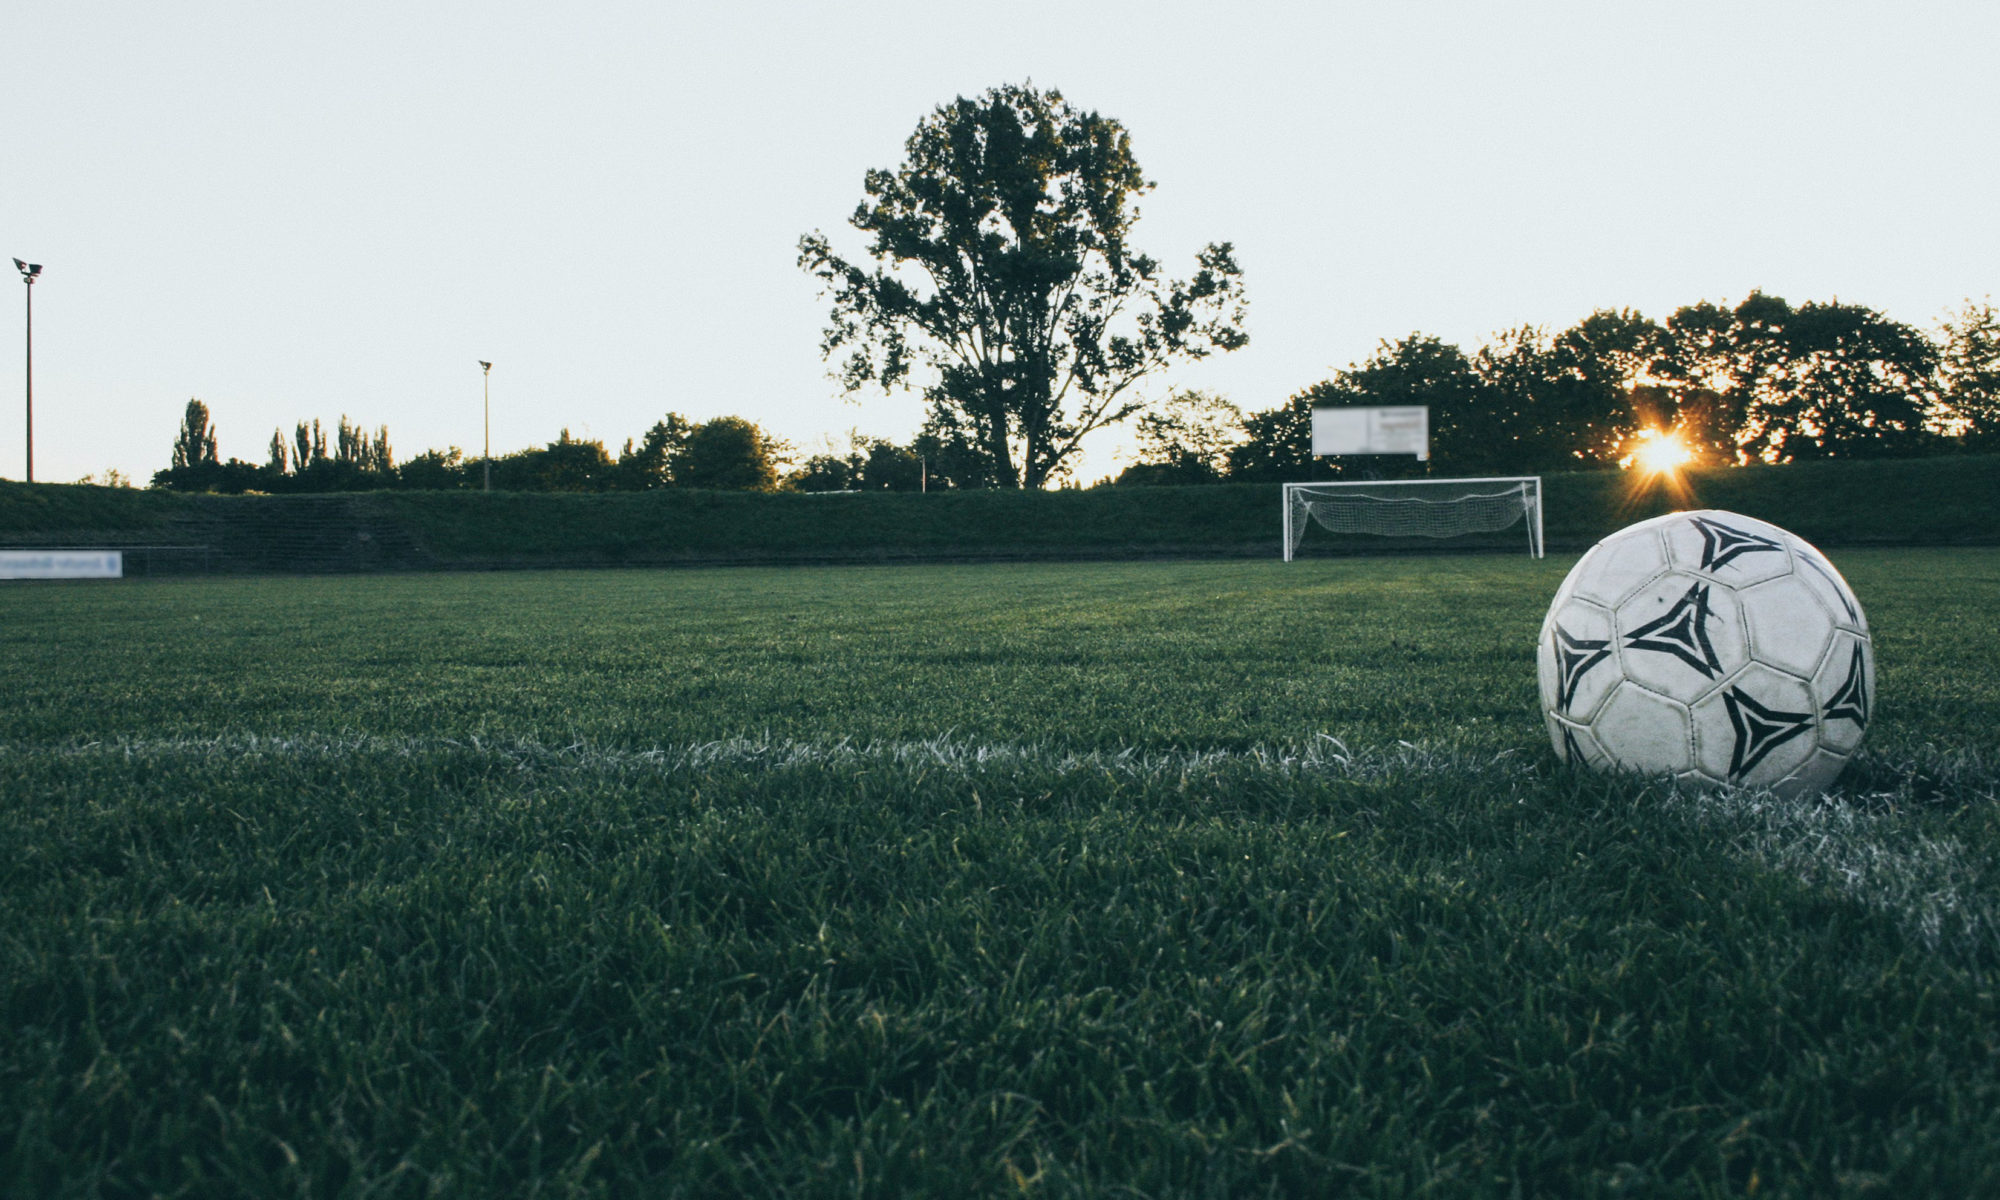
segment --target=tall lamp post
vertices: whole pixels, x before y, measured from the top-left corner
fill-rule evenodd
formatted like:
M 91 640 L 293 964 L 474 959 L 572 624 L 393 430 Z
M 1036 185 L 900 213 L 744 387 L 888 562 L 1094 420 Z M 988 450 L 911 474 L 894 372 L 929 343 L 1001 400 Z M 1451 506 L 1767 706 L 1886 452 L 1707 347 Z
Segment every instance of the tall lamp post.
M 484 402 L 483 407 L 484 429 L 484 445 L 482 459 L 484 471 L 484 491 L 491 492 L 490 453 L 490 378 L 491 362 L 479 360 L 484 380 Z
M 42 270 L 42 264 L 30 264 L 16 257 L 13 262 L 20 271 L 27 287 L 26 308 L 26 482 L 33 483 L 33 430 L 32 407 L 33 381 L 32 354 L 32 286 Z

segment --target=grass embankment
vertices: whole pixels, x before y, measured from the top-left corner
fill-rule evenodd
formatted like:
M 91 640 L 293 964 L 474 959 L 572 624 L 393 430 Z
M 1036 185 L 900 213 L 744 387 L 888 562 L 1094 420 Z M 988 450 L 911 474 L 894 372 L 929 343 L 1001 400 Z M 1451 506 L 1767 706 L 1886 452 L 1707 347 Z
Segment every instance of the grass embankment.
M 1152 555 L 1234 555 L 1253 545 L 1275 555 L 1278 547 L 1278 489 L 1241 486 L 1217 488 L 1115 489 L 1044 492 L 1007 491 L 769 495 L 675 490 L 603 496 L 400 494 L 384 498 L 434 553 L 447 562 L 586 561 L 891 561 L 930 558 L 1113 558 Z
M 1656 484 L 1634 496 L 1629 472 L 1592 472 L 1545 476 L 1549 544 L 1581 549 L 1633 520 L 1687 508 L 1718 508 L 1768 520 L 1822 546 L 1992 544 L 2000 542 L 2000 455 L 1903 460 L 1828 461 L 1742 468 L 1707 468 L 1686 472 L 1684 491 Z
M 1018 559 L 1277 556 L 1281 548 L 1278 486 L 1231 484 L 1188 488 L 1102 488 L 1044 493 L 995 492 L 879 493 L 844 495 L 756 494 L 669 490 L 637 494 L 445 493 L 385 492 L 368 495 L 368 506 L 407 530 L 443 566 L 508 566 Z M 1831 462 L 1691 471 L 1683 491 L 1657 485 L 1634 492 L 1635 476 L 1623 471 L 1546 475 L 1546 539 L 1555 548 L 1579 548 L 1634 520 L 1683 507 L 1721 507 L 1772 521 L 1822 545 L 1993 543 L 2000 540 L 2000 458 L 1985 456 L 1886 461 Z M 262 502 L 258 497 L 192 498 L 81 487 L 0 485 L 0 534 L 89 529 L 120 530 L 164 522 L 198 504 L 207 516 L 222 518 Z M 1302 553 L 1526 547 L 1520 527 L 1502 533 L 1444 542 L 1307 534 Z
M 0 1181 L 19 1195 L 1419 1195 L 1988 1195 L 2000 1190 L 2000 805 L 2000 551 L 1838 553 L 1878 632 L 1880 708 L 1845 797 L 1824 805 L 1683 796 L 1557 767 L 1534 713 L 1534 630 L 1567 561 L 1505 558 L 428 576 L 30 586 L 0 591 Z
M 185 514 L 195 502 L 192 497 L 151 489 L 117 488 L 78 484 L 29 484 L 0 480 L 0 538 L 23 536 L 58 538 L 72 534 L 125 534 L 163 529 L 177 515 Z
M 816 496 L 673 492 L 604 496 L 390 494 L 384 500 L 442 561 L 459 563 L 892 560 L 948 557 L 1115 558 L 1277 555 L 1279 551 L 1279 489 L 1274 485 L 1229 484 L 1194 488 L 1108 488 L 1048 493 L 993 492 Z M 1914 461 L 1836 462 L 1690 472 L 1683 492 L 1657 486 L 1633 492 L 1634 476 L 1623 471 L 1546 475 L 1546 535 L 1551 546 L 1580 548 L 1636 519 L 1690 506 L 1726 508 L 1772 521 L 1822 545 L 2000 542 L 2000 458 L 1966 457 Z M 1303 552 L 1480 546 L 1511 550 L 1525 542 L 1521 529 L 1450 542 L 1308 536 Z

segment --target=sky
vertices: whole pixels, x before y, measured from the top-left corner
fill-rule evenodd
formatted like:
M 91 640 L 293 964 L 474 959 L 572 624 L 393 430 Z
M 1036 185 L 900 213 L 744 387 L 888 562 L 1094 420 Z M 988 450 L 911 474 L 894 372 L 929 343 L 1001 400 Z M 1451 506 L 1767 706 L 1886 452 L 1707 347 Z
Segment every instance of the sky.
M 848 224 L 868 169 L 894 167 L 919 120 L 953 98 L 1026 81 L 1122 122 L 1149 180 L 1133 244 L 1184 277 L 1205 243 L 1234 243 L 1250 300 L 1249 347 L 1158 376 L 1145 394 L 1200 387 L 1256 412 L 1419 330 L 1469 349 L 1522 323 L 1562 329 L 1599 307 L 1631 307 L 1657 318 L 1696 300 L 1737 301 L 1750 292 L 1864 304 L 1921 329 L 2000 288 L 2000 5 L 1980 2 L 1374 3 L 839 3 L 241 3 L 24 0 L 7 17 L 10 63 L 0 83 L 0 254 L 45 264 L 33 293 L 35 478 L 55 483 L 116 470 L 140 484 L 165 465 L 188 398 L 210 407 L 223 456 L 262 462 L 273 430 L 312 419 L 387 428 L 399 459 L 436 447 L 482 448 L 482 359 L 491 361 L 491 449 L 498 455 L 573 434 L 618 447 L 667 413 L 746 416 L 809 455 L 860 434 L 907 439 L 923 420 L 915 393 L 841 395 L 818 351 L 828 305 L 796 262 L 799 236 L 819 229 L 852 256 L 864 242 Z M 0 478 L 23 478 L 25 386 L 18 349 L 0 373 Z M 1127 461 L 1129 434 L 1095 438 L 1074 477 L 1090 483 Z M 0 316 L 0 345 L 24 342 L 19 295 Z

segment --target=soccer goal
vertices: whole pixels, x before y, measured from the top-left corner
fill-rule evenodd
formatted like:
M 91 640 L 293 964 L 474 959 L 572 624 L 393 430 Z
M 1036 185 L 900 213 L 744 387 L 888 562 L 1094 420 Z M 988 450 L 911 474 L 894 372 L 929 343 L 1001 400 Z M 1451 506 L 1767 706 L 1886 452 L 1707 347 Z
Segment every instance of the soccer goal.
M 1530 556 L 1543 557 L 1543 512 L 1540 476 L 1513 477 L 1310 483 L 1292 483 L 1283 485 L 1284 561 L 1292 561 L 1309 525 L 1315 524 L 1332 533 L 1438 538 L 1502 531 L 1524 521 Z

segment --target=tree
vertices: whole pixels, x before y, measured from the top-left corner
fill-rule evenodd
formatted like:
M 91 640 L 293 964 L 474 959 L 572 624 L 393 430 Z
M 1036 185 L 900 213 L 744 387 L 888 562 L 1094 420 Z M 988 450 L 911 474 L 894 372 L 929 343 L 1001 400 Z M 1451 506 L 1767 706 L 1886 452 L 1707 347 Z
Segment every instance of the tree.
M 850 393 L 872 384 L 895 389 L 923 367 L 934 436 L 984 455 L 994 484 L 1040 488 L 1056 477 L 1089 432 L 1127 419 L 1142 408 L 1132 388 L 1168 364 L 1246 345 L 1241 275 L 1229 243 L 1211 244 L 1197 255 L 1197 272 L 1185 282 L 1163 279 L 1158 264 L 1129 246 L 1137 197 L 1150 190 L 1119 122 L 1071 107 L 1057 91 L 1005 85 L 936 109 L 909 138 L 901 168 L 868 172 L 852 225 L 870 237 L 871 272 L 846 260 L 817 232 L 801 238 L 799 264 L 822 281 L 833 307 L 821 350 L 830 359 L 845 353 L 841 378 Z
M 1454 439 L 1463 453 L 1446 450 L 1441 456 L 1498 473 L 1611 465 L 1646 420 L 1635 406 L 1634 384 L 1645 377 L 1663 334 L 1655 323 L 1631 310 L 1598 310 L 1570 329 L 1553 336 L 1532 324 L 1503 332 L 1469 360 L 1481 388 L 1479 430 Z M 1653 396 L 1654 408 L 1663 407 L 1663 398 Z
M 337 423 L 335 461 L 358 473 L 384 475 L 393 472 L 393 457 L 386 424 L 372 434 L 358 425 L 351 424 L 343 413 Z
M 1968 299 L 1959 313 L 1943 322 L 1939 372 L 1943 393 L 1945 427 L 1963 439 L 1965 445 L 1979 449 L 2000 448 L 2000 318 L 1989 299 L 1979 304 Z
M 303 475 L 316 464 L 327 460 L 325 435 L 318 420 L 314 418 L 309 425 L 303 421 L 297 423 L 294 438 L 293 472 Z
M 695 424 L 677 413 L 670 412 L 648 429 L 637 448 L 628 438 L 618 460 L 619 486 L 631 490 L 643 490 L 674 485 L 673 470 L 675 461 L 684 448 Z
M 403 462 L 396 473 L 401 486 L 411 489 L 430 490 L 452 490 L 469 486 L 468 464 L 460 447 L 452 446 L 445 450 L 427 450 Z
M 1657 387 L 1655 369 L 1666 354 L 1667 333 L 1662 326 L 1632 309 L 1599 309 L 1553 339 L 1550 350 L 1556 379 L 1542 418 L 1551 426 L 1542 435 L 1550 455 L 1541 465 L 1609 467 L 1628 453 L 1642 429 L 1666 430 L 1680 427 L 1685 419 L 1678 403 Z
M 993 459 L 966 435 L 966 430 L 941 423 L 933 412 L 910 447 L 925 462 L 929 488 L 950 490 L 987 489 L 996 486 Z
M 233 459 L 226 467 L 219 458 L 216 433 L 211 423 L 209 410 L 200 400 L 191 398 L 186 407 L 171 450 L 170 467 L 154 473 L 151 486 L 189 491 L 243 490 L 246 472 L 254 473 L 256 469 Z
M 1315 457 L 1311 449 L 1311 410 L 1315 407 L 1430 407 L 1432 457 L 1466 473 L 1496 469 L 1508 463 L 1503 416 L 1460 348 L 1431 335 L 1413 333 L 1396 342 L 1381 342 L 1372 357 L 1294 395 L 1283 407 L 1243 418 L 1244 439 L 1227 453 L 1230 479 L 1265 481 L 1307 481 L 1314 478 L 1376 478 L 1425 474 L 1428 465 L 1409 456 Z
M 832 436 L 822 437 L 822 452 L 807 457 L 797 470 L 786 476 L 781 486 L 788 490 L 817 493 L 861 490 L 872 448 L 877 444 L 892 445 L 886 439 L 867 438 L 856 429 L 846 432 L 844 452 Z
M 594 492 L 612 490 L 616 480 L 616 469 L 601 440 L 573 438 L 568 428 L 562 428 L 558 439 L 540 450 L 527 452 L 534 490 L 558 492 Z
M 1936 398 L 1931 389 L 1937 365 L 1936 349 L 1916 330 L 1862 305 L 1808 302 L 1792 311 L 1780 332 L 1783 368 L 1767 373 L 1753 401 L 1753 421 L 1761 456 L 1780 460 L 1833 457 L 1880 457 L 1919 452 L 1927 446 Z
M 778 469 L 787 449 L 753 423 L 739 417 L 724 416 L 692 428 L 675 462 L 673 472 L 677 486 L 723 490 L 774 491 L 778 481 Z
M 1937 349 L 1913 329 L 1861 305 L 1809 302 L 1795 308 L 1782 298 L 1754 292 L 1732 310 L 1706 303 L 1681 309 L 1667 324 L 1668 341 L 1659 372 L 1673 385 L 1706 393 L 1712 410 L 1710 439 L 1733 447 L 1735 461 L 1781 462 L 1804 458 L 1880 456 L 1921 452 L 1933 442 L 1929 428 L 1943 416 L 1933 390 L 1938 364 Z
M 847 456 L 828 453 L 810 456 L 799 469 L 785 479 L 785 487 L 791 490 L 818 493 L 856 490 L 855 485 L 865 460 L 858 452 Z
M 867 439 L 863 445 L 865 451 L 856 482 L 859 490 L 923 491 L 925 464 L 915 449 L 898 445 L 887 439 Z
M 1314 403 L 1366 407 L 1428 406 L 1432 459 L 1463 473 L 1508 472 L 1517 452 L 1506 444 L 1501 422 L 1505 415 L 1468 358 L 1457 346 L 1432 335 L 1413 333 L 1393 343 L 1384 340 L 1369 359 L 1342 372 L 1313 396 Z M 1424 473 L 1413 457 L 1337 464 L 1377 474 L 1404 475 Z
M 1335 381 L 1325 381 L 1293 395 L 1280 407 L 1248 415 L 1242 421 L 1243 437 L 1227 454 L 1228 476 L 1232 481 L 1259 482 L 1295 482 L 1336 477 L 1338 473 L 1327 459 L 1315 457 L 1311 451 L 1311 410 L 1315 403 L 1347 403 Z
M 1706 301 L 1677 309 L 1664 324 L 1661 356 L 1650 367 L 1651 381 L 1639 387 L 1635 402 L 1652 417 L 1657 427 L 1676 429 L 1683 443 L 1700 459 L 1726 464 L 1742 464 L 1750 459 L 1740 440 L 1746 423 L 1747 403 L 1741 381 L 1746 375 L 1736 356 L 1736 315 L 1726 308 Z
M 1230 468 L 1230 452 L 1243 437 L 1244 415 L 1238 407 L 1220 395 L 1194 390 L 1172 392 L 1160 408 L 1142 414 L 1137 421 L 1137 461 L 1118 476 L 1117 484 L 1196 484 L 1220 481 Z
M 220 466 L 215 429 L 211 427 L 209 410 L 200 400 L 191 398 L 188 403 L 172 449 L 170 470 L 195 469 Z

